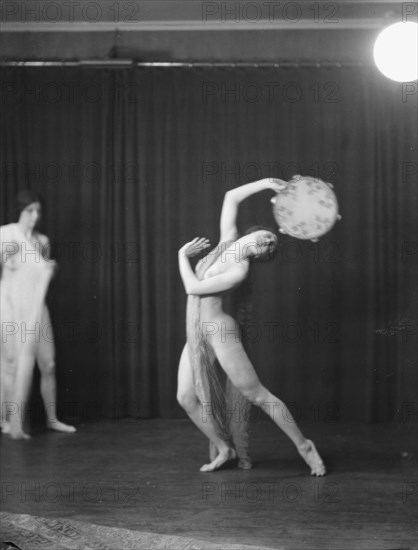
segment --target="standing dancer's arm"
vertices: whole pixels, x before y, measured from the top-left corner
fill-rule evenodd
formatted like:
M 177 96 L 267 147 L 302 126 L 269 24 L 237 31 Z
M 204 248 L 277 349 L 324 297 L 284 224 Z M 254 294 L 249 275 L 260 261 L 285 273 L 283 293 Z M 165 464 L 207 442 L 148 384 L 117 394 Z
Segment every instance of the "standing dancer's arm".
M 238 232 L 236 224 L 239 204 L 250 196 L 266 189 L 271 189 L 277 193 L 286 187 L 287 182 L 276 178 L 267 178 L 243 185 L 226 192 L 224 199 L 221 215 L 220 226 L 220 241 L 223 242 L 238 239 Z
M 1 266 L 6 265 L 8 259 L 15 255 L 19 250 L 19 245 L 15 241 L 11 232 L 8 226 L 0 226 L 0 262 Z
M 52 277 L 55 277 L 58 269 L 58 265 L 56 260 L 51 258 L 51 247 L 49 238 L 45 235 L 39 234 L 39 241 L 41 244 L 41 251 L 43 258 L 47 261 L 49 266 L 52 270 Z

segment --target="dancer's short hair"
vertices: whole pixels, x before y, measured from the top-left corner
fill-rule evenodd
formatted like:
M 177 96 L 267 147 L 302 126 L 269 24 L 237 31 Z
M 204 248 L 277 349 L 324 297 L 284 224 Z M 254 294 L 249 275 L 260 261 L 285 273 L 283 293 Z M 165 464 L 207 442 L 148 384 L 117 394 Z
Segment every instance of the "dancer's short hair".
M 32 190 L 26 189 L 27 190 L 22 190 L 18 192 L 16 199 L 16 214 L 18 218 L 24 209 L 32 203 L 39 202 L 43 208 L 43 200 L 42 196 L 38 193 Z

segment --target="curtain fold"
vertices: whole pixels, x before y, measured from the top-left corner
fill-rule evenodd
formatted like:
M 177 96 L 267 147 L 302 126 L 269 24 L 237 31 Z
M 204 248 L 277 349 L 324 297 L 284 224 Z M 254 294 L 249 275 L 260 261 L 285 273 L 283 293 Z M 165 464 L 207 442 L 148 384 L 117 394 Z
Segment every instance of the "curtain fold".
M 61 269 L 47 296 L 56 338 L 59 402 L 63 413 L 84 420 L 106 417 L 169 417 L 183 415 L 175 400 L 177 364 L 185 338 L 185 297 L 177 267 L 177 248 L 195 236 L 206 236 L 216 243 L 223 193 L 236 186 L 268 175 L 287 179 L 298 173 L 317 176 L 334 184 L 343 219 L 316 244 L 281 236 L 280 251 L 272 263 L 255 265 L 252 276 L 252 318 L 247 327 L 251 356 L 262 381 L 289 405 L 297 418 L 329 422 L 340 420 L 383 421 L 411 418 L 415 400 L 411 387 L 416 379 L 414 360 L 416 230 L 416 97 L 403 95 L 402 84 L 389 82 L 370 67 L 254 68 L 206 67 L 135 68 L 3 67 L 2 130 L 1 224 L 13 222 L 13 199 L 19 188 L 34 188 L 45 197 L 46 208 L 41 230 L 50 237 Z M 243 202 L 239 219 L 241 229 L 257 223 L 275 227 L 268 193 L 264 192 Z

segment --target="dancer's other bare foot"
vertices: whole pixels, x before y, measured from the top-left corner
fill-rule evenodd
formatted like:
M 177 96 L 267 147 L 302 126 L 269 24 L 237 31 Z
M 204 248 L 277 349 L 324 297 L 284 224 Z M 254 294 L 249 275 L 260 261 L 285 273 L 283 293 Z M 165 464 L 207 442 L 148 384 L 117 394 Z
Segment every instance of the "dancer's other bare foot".
M 326 469 L 324 464 L 313 442 L 307 439 L 298 449 L 299 453 L 311 469 L 311 475 L 322 476 L 326 474 Z
M 6 434 L 10 434 L 11 429 L 10 427 L 10 423 L 6 421 L 2 422 L 1 423 L 1 432 L 6 435 Z
M 31 439 L 31 436 L 23 431 L 22 429 L 15 429 L 11 427 L 9 433 L 12 439 L 20 439 L 27 440 Z
M 252 460 L 248 457 L 238 457 L 237 467 L 241 469 L 252 469 L 253 465 Z M 219 453 L 219 451 L 215 444 L 214 445 L 211 441 L 209 447 L 209 455 L 210 459 L 212 462 L 215 460 Z
M 203 472 L 214 471 L 227 462 L 236 458 L 236 452 L 233 448 L 225 447 L 225 449 L 222 449 L 216 457 L 211 463 L 203 465 L 199 470 Z
M 253 465 L 252 461 L 248 458 L 239 458 L 237 464 L 238 468 L 243 469 L 252 469 Z
M 26 440 L 31 439 L 31 436 L 23 431 L 23 425 L 20 418 L 16 415 L 14 415 L 11 419 L 9 423 L 10 430 L 9 431 L 9 435 L 10 435 L 12 439 L 22 439 Z
M 76 428 L 70 425 L 68 425 L 57 420 L 48 420 L 47 423 L 47 428 L 54 431 L 69 433 L 73 433 L 76 432 Z

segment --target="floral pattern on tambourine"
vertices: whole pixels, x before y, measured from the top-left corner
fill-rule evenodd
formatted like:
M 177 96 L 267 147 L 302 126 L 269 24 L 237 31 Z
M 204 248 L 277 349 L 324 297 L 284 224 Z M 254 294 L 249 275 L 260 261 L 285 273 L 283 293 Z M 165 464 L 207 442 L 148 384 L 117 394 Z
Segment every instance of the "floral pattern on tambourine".
M 281 232 L 302 239 L 310 239 L 315 241 L 329 231 L 333 226 L 336 220 L 342 218 L 338 213 L 338 205 L 336 197 L 330 185 L 321 180 L 310 177 L 297 176 L 290 181 L 286 188 L 279 192 L 273 201 L 273 214 Z

